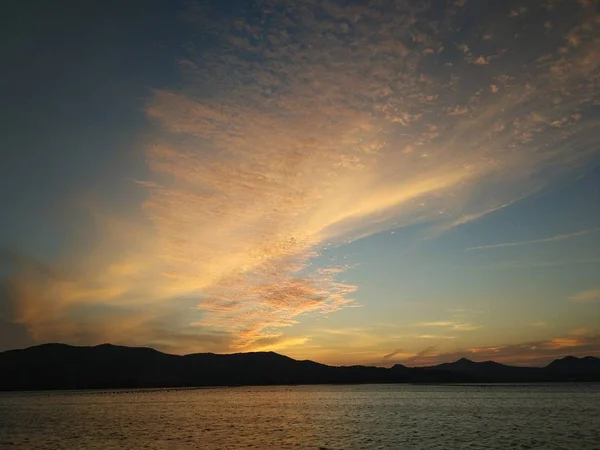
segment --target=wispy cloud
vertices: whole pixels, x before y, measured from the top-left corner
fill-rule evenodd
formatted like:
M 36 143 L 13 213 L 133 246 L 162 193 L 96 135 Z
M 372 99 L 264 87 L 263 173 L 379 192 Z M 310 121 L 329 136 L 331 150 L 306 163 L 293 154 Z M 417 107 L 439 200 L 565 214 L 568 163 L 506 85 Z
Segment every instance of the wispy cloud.
M 590 258 L 572 259 L 550 261 L 503 261 L 505 262 L 476 266 L 482 269 L 487 269 L 498 270 L 523 269 L 525 268 L 530 269 L 535 268 L 554 267 L 578 265 L 585 265 L 590 264 L 592 265 L 600 263 L 600 258 L 594 257 Z
M 594 288 L 596 289 L 591 289 L 579 292 L 569 297 L 569 300 L 576 303 L 589 303 L 596 302 L 600 301 L 600 288 Z
M 468 251 L 479 250 L 483 250 L 496 248 L 509 247 L 514 247 L 544 243 L 555 242 L 571 239 L 590 234 L 600 231 L 600 227 L 597 227 L 572 233 L 557 235 L 546 238 L 538 239 L 534 240 L 504 243 L 497 244 L 472 247 L 465 249 Z
M 453 43 L 468 3 L 449 2 L 442 21 L 430 2 L 383 1 L 373 5 L 310 0 L 275 9 L 268 1 L 253 2 L 253 15 L 214 9 L 211 2 L 198 2 L 186 16 L 201 45 L 181 60 L 182 80 L 180 87 L 154 91 L 145 111 L 153 124 L 151 143 L 145 153 L 150 175 L 140 183 L 148 192 L 137 218 L 123 222 L 101 213 L 94 217 L 101 243 L 84 255 L 76 250 L 50 265 L 57 276 L 41 272 L 30 264 L 20 264 L 10 284 L 17 303 L 15 321 L 27 325 L 38 340 L 99 339 L 117 335 L 126 341 L 132 329 L 152 329 L 170 313 L 174 329 L 218 339 L 224 348 L 248 349 L 285 338 L 284 331 L 307 315 L 325 315 L 351 305 L 356 286 L 344 280 L 344 270 L 314 268 L 315 257 L 326 247 L 413 223 L 463 223 L 497 209 L 552 181 L 552 175 L 575 169 L 596 152 L 596 119 L 587 111 L 600 96 L 597 89 L 600 48 L 592 27 L 580 25 L 573 31 L 578 39 L 545 39 L 537 60 L 516 41 L 485 41 L 493 49 L 481 55 L 478 35 L 464 36 L 469 44 L 458 52 Z M 475 330 L 476 325 L 455 322 L 440 326 L 457 331 Z M 486 24 L 495 36 L 509 20 L 498 15 L 498 23 Z M 113 315 L 96 313 L 100 310 L 118 311 Z M 536 60 L 525 69 L 518 63 Z
M 449 353 L 440 353 L 429 347 L 425 353 L 421 352 L 401 362 L 410 365 L 427 366 L 447 362 L 451 362 L 463 357 L 478 361 L 492 360 L 508 364 L 527 365 L 545 365 L 553 359 L 563 357 L 568 355 L 579 356 L 600 355 L 600 335 L 594 334 L 587 330 L 577 330 L 565 335 L 549 339 L 518 344 L 492 346 L 484 347 L 477 347 Z
M 425 334 L 421 335 L 417 335 L 416 337 L 420 339 L 456 339 L 456 336 L 447 335 L 433 334 Z
M 417 364 L 424 358 L 428 358 L 436 354 L 436 347 L 432 346 L 428 346 L 414 355 L 408 358 L 403 361 L 404 364 L 409 365 Z
M 482 327 L 479 325 L 475 325 L 470 323 L 451 321 L 435 321 L 431 322 L 420 322 L 414 325 L 420 327 L 439 327 L 446 328 L 458 331 L 469 331 L 476 330 Z
M 384 361 L 386 359 L 394 358 L 393 357 L 404 353 L 402 349 L 397 349 L 399 350 L 395 350 L 395 351 L 385 355 L 383 357 Z

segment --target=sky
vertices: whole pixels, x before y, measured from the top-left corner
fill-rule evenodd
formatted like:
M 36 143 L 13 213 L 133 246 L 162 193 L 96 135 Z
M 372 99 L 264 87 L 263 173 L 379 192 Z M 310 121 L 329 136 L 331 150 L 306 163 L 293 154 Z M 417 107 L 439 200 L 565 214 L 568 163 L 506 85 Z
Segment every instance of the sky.
M 171 353 L 271 351 L 330 364 L 427 365 L 463 358 L 539 366 L 564 355 L 600 355 L 600 2 L 595 0 L 438 0 L 174 1 L 8 0 L 0 25 L 0 56 L 4 60 L 0 88 L 0 351 L 49 342 L 88 345 L 105 343 L 153 347 Z

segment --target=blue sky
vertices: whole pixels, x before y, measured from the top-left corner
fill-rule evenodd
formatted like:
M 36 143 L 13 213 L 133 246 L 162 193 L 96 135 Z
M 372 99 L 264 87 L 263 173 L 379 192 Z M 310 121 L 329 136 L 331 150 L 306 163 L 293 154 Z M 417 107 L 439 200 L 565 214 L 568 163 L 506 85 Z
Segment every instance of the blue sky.
M 151 346 L 171 352 L 276 350 L 291 356 L 338 364 L 427 364 L 463 356 L 522 364 L 540 364 L 559 355 L 600 353 L 600 154 L 597 147 L 600 96 L 598 2 L 533 1 L 487 2 L 446 1 L 431 7 L 422 1 L 362 3 L 332 0 L 297 5 L 280 1 L 238 2 L 119 2 L 96 5 L 91 2 L 10 2 L 2 28 L 2 53 L 9 59 L 2 89 L 1 233 L 0 350 L 57 341 L 75 344 L 113 343 Z

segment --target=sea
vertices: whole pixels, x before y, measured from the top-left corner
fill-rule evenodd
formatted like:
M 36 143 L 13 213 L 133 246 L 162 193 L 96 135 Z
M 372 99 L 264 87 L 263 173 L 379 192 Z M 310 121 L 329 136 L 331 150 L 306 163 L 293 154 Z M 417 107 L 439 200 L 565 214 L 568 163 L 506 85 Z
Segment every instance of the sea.
M 29 392 L 0 393 L 0 448 L 39 449 L 283 449 L 290 448 L 329 449 L 600 449 L 600 384 L 508 385 L 344 385 L 126 390 Z

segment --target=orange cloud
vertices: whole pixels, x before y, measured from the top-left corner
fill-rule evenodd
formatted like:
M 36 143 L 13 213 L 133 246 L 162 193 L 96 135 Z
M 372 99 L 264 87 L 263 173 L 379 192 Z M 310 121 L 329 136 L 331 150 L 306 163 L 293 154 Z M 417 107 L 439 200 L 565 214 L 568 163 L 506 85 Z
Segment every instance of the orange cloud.
M 445 362 L 451 362 L 463 357 L 478 361 L 493 360 L 500 363 L 523 365 L 545 365 L 553 359 L 570 355 L 579 356 L 600 355 L 600 335 L 594 334 L 586 330 L 577 330 L 567 335 L 542 341 L 529 342 L 520 344 L 483 347 L 477 347 L 449 353 L 436 353 L 432 347 L 427 348 L 425 353 L 421 352 L 412 357 L 400 362 L 420 366 L 434 365 Z

